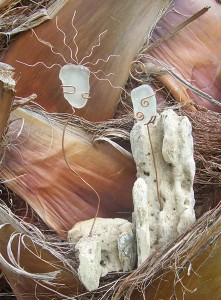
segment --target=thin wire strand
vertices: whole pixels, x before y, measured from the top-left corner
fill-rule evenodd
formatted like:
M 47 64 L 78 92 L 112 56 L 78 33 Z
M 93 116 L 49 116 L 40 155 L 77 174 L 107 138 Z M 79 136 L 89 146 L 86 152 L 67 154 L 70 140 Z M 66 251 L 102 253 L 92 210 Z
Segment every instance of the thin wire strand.
M 63 67 L 59 64 L 57 63 L 50 65 L 52 66 L 48 66 L 43 62 L 37 62 L 34 64 L 30 64 L 17 60 L 15 61 L 26 66 L 30 67 L 34 67 L 38 65 L 43 65 L 45 68 L 50 69 L 54 67 L 55 66 L 59 66 L 61 68 Z
M 101 36 L 107 32 L 107 30 L 105 30 L 105 31 L 99 34 L 98 40 L 98 44 L 96 44 L 93 46 L 92 47 L 90 52 L 89 55 L 85 56 L 80 62 L 79 64 L 82 64 L 83 62 L 86 58 L 90 58 L 93 53 L 94 49 L 100 46 L 101 44 Z
M 141 61 L 135 60 L 136 61 L 132 61 L 132 63 L 130 65 L 129 71 L 129 75 L 136 81 L 141 83 L 145 83 L 144 82 L 143 80 L 136 77 L 132 74 L 132 65 L 135 64 L 141 64 L 141 65 L 143 68 L 142 72 L 138 71 L 139 70 L 134 69 L 138 75 L 139 75 L 144 72 L 144 68 L 145 66 Z
M 54 46 L 50 43 L 47 41 L 45 41 L 38 37 L 35 31 L 32 29 L 32 32 L 35 36 L 38 41 L 48 47 L 49 47 L 52 53 L 61 57 L 66 64 L 69 64 L 65 58 L 62 54 L 53 50 Z
M 116 89 L 119 89 L 123 91 L 130 97 L 130 95 L 125 89 L 120 86 L 114 86 L 108 78 L 99 78 L 96 74 L 95 72 L 94 74 L 94 72 L 90 70 L 91 74 L 92 74 L 96 77 L 95 78 L 101 81 L 107 81 L 111 86 L 112 87 Z
M 85 180 L 72 168 L 74 167 L 71 167 L 67 159 L 67 157 L 65 151 L 64 145 L 65 139 L 65 135 L 66 129 L 68 125 L 68 124 L 71 120 L 72 119 L 75 112 L 74 108 L 72 106 L 72 113 L 66 122 L 64 126 L 63 132 L 62 135 L 62 150 L 64 159 L 66 164 L 71 171 L 87 186 L 94 192 L 97 198 L 98 202 L 96 212 L 92 225 L 91 229 L 89 233 L 89 236 L 91 236 L 100 208 L 100 206 L 101 200 L 99 195 L 97 191 Z
M 79 48 L 78 50 L 78 46 L 76 42 L 76 38 L 78 34 L 78 31 L 74 25 L 74 19 L 76 14 L 76 10 L 75 9 L 74 14 L 72 18 L 72 22 L 71 20 L 72 27 L 75 31 L 75 34 L 72 40 L 76 48 L 75 54 L 75 58 L 77 62 L 78 65 L 78 60 L 77 56 Z
M 76 64 L 78 64 L 77 59 L 76 61 L 73 57 L 73 52 L 71 48 L 66 42 L 66 35 L 64 31 L 58 26 L 58 19 L 56 15 L 56 26 L 59 32 L 60 31 L 63 35 L 63 42 L 65 46 L 69 49 L 71 58 Z
M 119 55 L 112 54 L 110 55 L 105 59 L 100 58 L 98 59 L 97 60 L 95 63 L 87 62 L 82 65 L 85 66 L 89 64 L 90 65 L 95 66 L 96 65 L 101 61 L 105 63 L 109 61 L 111 59 L 109 58 L 115 57 L 119 57 Z
M 116 76 L 116 74 L 112 73 L 112 72 L 108 74 L 104 74 L 106 73 L 102 70 L 96 70 L 98 71 L 93 71 L 94 74 L 100 73 L 100 72 L 106 77 L 112 76 Z

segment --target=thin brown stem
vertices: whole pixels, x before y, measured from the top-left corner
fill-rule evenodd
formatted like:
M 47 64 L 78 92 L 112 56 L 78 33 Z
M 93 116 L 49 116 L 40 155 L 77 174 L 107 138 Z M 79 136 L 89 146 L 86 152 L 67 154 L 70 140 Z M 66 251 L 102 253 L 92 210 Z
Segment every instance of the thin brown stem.
M 146 53 L 151 51 L 162 43 L 166 41 L 172 37 L 181 30 L 197 19 L 209 10 L 210 7 L 204 7 L 204 8 L 200 10 L 194 14 L 190 17 L 167 33 L 165 35 L 154 42 L 147 47 L 142 50 L 142 53 Z

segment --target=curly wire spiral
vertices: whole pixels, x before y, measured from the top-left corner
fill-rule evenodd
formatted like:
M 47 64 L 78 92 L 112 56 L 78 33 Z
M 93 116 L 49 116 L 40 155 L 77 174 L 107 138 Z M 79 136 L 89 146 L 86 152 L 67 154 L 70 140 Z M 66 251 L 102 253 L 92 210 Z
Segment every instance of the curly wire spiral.
M 148 97 L 146 97 L 142 99 L 140 103 L 141 103 L 142 107 L 148 107 L 149 105 Z
M 137 112 L 135 118 L 137 121 L 142 121 L 144 118 L 144 114 L 141 112 Z

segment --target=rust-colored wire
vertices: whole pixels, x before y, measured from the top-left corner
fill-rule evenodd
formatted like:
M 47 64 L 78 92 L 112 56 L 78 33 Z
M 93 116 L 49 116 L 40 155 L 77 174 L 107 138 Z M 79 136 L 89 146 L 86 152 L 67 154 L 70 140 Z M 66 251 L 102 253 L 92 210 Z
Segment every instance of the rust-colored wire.
M 90 185 L 85 179 L 83 179 L 69 163 L 65 152 L 64 141 L 65 143 L 65 135 L 66 129 L 69 123 L 73 117 L 75 113 L 75 111 L 73 107 L 72 108 L 72 113 L 68 119 L 67 120 L 64 126 L 62 136 L 62 150 L 64 159 L 66 164 L 71 171 L 87 186 L 94 192 L 96 196 L 98 201 L 97 206 L 96 212 L 95 215 L 91 228 L 89 235 L 90 237 L 92 234 L 92 233 L 96 220 L 97 217 L 99 212 L 101 200 L 99 195 L 95 188 Z

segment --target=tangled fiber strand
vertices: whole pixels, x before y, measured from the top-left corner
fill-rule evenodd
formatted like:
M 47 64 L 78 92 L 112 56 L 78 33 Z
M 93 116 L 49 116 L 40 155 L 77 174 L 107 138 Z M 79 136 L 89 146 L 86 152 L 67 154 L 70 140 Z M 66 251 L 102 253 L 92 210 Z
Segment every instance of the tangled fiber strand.
M 26 236 L 31 238 L 33 245 L 35 244 L 48 251 L 59 261 L 63 263 L 63 267 L 66 271 L 66 269 L 74 275 L 72 276 L 77 276 L 75 265 L 76 263 L 73 259 L 73 254 L 69 247 L 69 244 L 57 236 L 53 235 L 51 230 L 49 235 L 46 231 L 43 234 L 40 229 L 31 223 L 26 222 L 11 211 L 11 210 L 0 198 L 0 227 L 5 225 L 7 223 L 12 225 L 16 231 L 11 235 L 8 241 L 7 250 L 9 261 L 5 261 L 5 267 L 10 269 L 13 268 L 15 273 L 26 276 L 34 280 L 37 280 L 39 284 L 43 284 L 49 282 L 54 279 L 55 275 L 61 271 L 56 265 L 56 261 L 47 261 L 47 264 L 57 267 L 57 271 L 54 273 L 32 273 L 26 270 L 20 266 L 19 259 L 20 251 L 18 251 L 17 258 L 14 254 L 12 250 L 12 244 L 14 239 L 19 238 L 19 243 L 22 243 L 26 249 Z M 37 257 L 44 263 L 41 253 L 36 253 Z M 3 255 L 0 252 L 1 260 Z M 61 295 L 65 297 L 62 299 L 66 299 L 65 295 Z M 29 249 L 27 245 L 27 250 L 30 251 Z
M 221 147 L 220 149 L 221 141 L 221 115 L 210 111 L 206 112 L 202 110 L 199 110 L 195 113 L 187 111 L 183 111 L 184 115 L 186 115 L 190 120 L 192 124 L 193 128 L 193 136 L 195 143 L 195 159 L 198 166 L 197 170 L 198 174 L 197 178 L 195 182 L 199 184 L 221 184 Z
M 168 108 L 172 108 L 178 115 L 188 117 L 192 125 L 194 145 L 194 157 L 196 164 L 196 173 L 194 183 L 194 187 L 196 203 L 196 212 L 198 217 L 211 208 L 215 206 L 214 199 L 221 188 L 221 114 L 205 110 L 203 107 L 197 106 L 197 112 L 193 112 L 183 109 L 184 104 L 175 104 L 170 101 L 161 103 L 158 107 L 158 111 L 159 113 Z M 132 112 L 128 112 L 128 114 L 118 118 L 103 122 L 94 123 L 77 116 L 73 116 L 69 129 L 76 134 L 77 129 L 86 131 L 91 136 L 91 140 L 99 141 L 99 140 L 108 142 L 119 150 L 118 146 L 124 147 L 125 153 L 128 157 L 131 157 L 129 137 L 130 139 L 130 132 L 134 123 Z M 63 127 L 69 116 L 68 114 L 51 114 L 45 113 L 52 124 L 61 128 Z M 39 112 L 39 108 L 34 106 L 30 107 L 27 107 L 27 109 L 37 113 Z M 115 143 L 111 143 L 114 139 Z
M 221 119 L 221 115 L 217 113 L 210 111 L 206 111 L 202 108 L 198 108 L 196 113 L 184 110 L 181 111 L 181 114 L 186 115 L 192 123 L 193 130 L 194 150 L 194 156 L 196 164 L 196 173 L 194 183 L 194 187 L 196 202 L 196 211 L 197 215 L 201 215 L 207 211 L 212 207 L 215 207 L 217 201 L 221 190 Z
M 82 130 L 89 134 L 89 136 L 92 136 L 92 140 L 98 138 L 102 136 L 108 137 L 114 139 L 120 138 L 129 141 L 129 133 L 132 127 L 133 123 L 133 116 L 132 111 L 129 115 L 125 115 L 120 118 L 115 119 L 111 119 L 107 121 L 96 122 L 92 122 L 85 119 L 74 114 L 72 118 L 69 122 L 68 131 L 76 135 L 77 130 L 82 131 Z M 41 117 L 40 114 L 44 117 L 45 115 L 50 121 L 50 123 L 62 129 L 65 124 L 70 117 L 69 113 L 48 113 L 44 111 L 43 116 L 39 107 L 40 106 L 32 105 L 23 107 L 27 110 L 33 113 L 36 113 L 36 116 Z
M 200 208 L 198 214 L 198 220 L 188 231 L 171 244 L 167 245 L 152 255 L 138 268 L 132 272 L 124 273 L 116 273 L 110 274 L 102 280 L 100 288 L 92 293 L 85 293 L 80 295 L 76 295 L 74 299 L 107 299 L 118 300 L 125 296 L 125 299 L 129 299 L 134 289 L 138 289 L 142 290 L 153 282 L 158 277 L 164 276 L 168 272 L 172 270 L 179 276 L 183 269 L 187 268 L 190 263 L 215 243 L 220 236 L 221 232 L 219 221 L 221 214 L 221 206 L 217 207 L 209 211 L 212 205 L 212 193 L 221 189 L 221 118 L 220 114 L 208 111 L 200 107 L 197 107 L 198 111 L 194 113 L 185 110 L 181 104 L 175 106 L 173 102 L 165 102 L 159 106 L 158 111 L 160 112 L 169 107 L 174 109 L 180 115 L 187 116 L 192 124 L 193 129 L 194 147 L 194 153 L 196 164 L 196 173 L 194 187 L 195 195 L 197 204 Z M 68 130 L 75 132 L 77 128 L 85 131 L 95 140 L 105 137 L 107 141 L 115 140 L 121 144 L 124 139 L 123 145 L 128 152 L 130 151 L 129 138 L 129 134 L 134 122 L 131 107 L 131 100 L 126 96 L 121 102 L 121 106 L 116 113 L 115 118 L 106 122 L 93 123 L 74 115 Z M 0 28 L 3 33 L 0 38 L 0 51 L 5 47 L 8 42 L 6 32 L 12 31 L 15 27 L 19 27 L 33 12 L 54 2 L 52 1 L 33 1 L 32 5 L 29 1 L 11 1 L 12 6 L 6 7 L 4 11 L 1 11 L 1 21 Z M 72 269 L 75 274 L 74 263 L 70 263 L 70 252 L 67 245 L 51 234 L 40 235 L 40 231 L 30 225 L 21 224 L 30 232 L 32 239 L 43 246 L 47 246 L 59 259 L 63 260 L 67 268 Z M 50 119 L 51 124 L 61 127 L 62 129 L 70 115 L 66 114 L 48 114 L 44 112 L 45 116 Z M 129 90 L 139 85 L 130 77 L 127 84 Z M 2 209 L 9 214 L 11 218 L 18 218 L 11 214 L 8 208 L 2 206 Z M 42 113 L 39 114 L 39 107 L 25 108 L 36 112 L 43 117 Z M 218 223 L 219 227 L 213 234 L 208 234 L 216 227 Z M 145 74 L 143 74 L 143 79 L 147 84 L 150 79 L 146 79 Z
M 221 233 L 220 219 L 221 215 L 221 206 L 220 206 L 202 215 L 191 228 L 174 242 L 165 246 L 149 257 L 142 265 L 132 272 L 122 273 L 114 273 L 110 274 L 102 281 L 99 289 L 91 293 L 87 292 L 82 294 L 74 295 L 76 299 L 96 299 L 119 300 L 124 296 L 129 299 L 134 289 L 144 289 L 153 282 L 156 278 L 160 278 L 172 270 L 179 276 L 179 273 L 188 268 L 191 263 L 200 255 L 210 247 L 215 244 Z M 70 255 L 67 244 L 63 243 L 55 238 L 54 239 L 45 236 L 33 225 L 25 223 L 16 216 L 2 203 L 0 206 L 6 212 L 10 218 L 14 218 L 15 221 L 18 220 L 23 229 L 29 233 L 33 241 L 38 243 L 50 250 L 54 255 L 63 261 L 67 268 L 72 270 L 74 274 L 76 274 L 73 261 L 70 265 Z M 19 272 L 23 270 L 18 270 Z
M 56 0 L 27 1 L 25 0 L 21 1 L 15 0 L 11 0 L 13 1 L 9 1 L 7 5 L 3 7 L 0 11 L 0 55 L 8 45 L 12 35 L 20 31 L 23 31 L 29 29 L 45 20 L 46 17 L 49 18 L 47 15 L 47 10 Z M 42 21 L 40 20 L 42 16 Z M 45 14 L 45 18 L 43 17 Z M 36 21 L 36 25 L 35 24 Z

